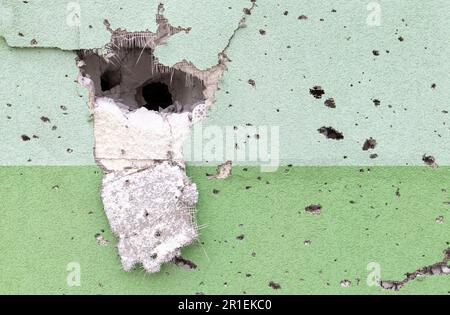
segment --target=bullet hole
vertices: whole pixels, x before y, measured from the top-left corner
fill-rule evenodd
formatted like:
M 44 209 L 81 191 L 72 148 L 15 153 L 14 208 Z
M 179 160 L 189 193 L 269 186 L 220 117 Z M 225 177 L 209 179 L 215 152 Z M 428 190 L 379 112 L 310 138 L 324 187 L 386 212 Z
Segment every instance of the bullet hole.
M 21 137 L 23 141 L 29 141 L 32 139 L 30 137 L 26 135 L 22 135 Z
M 305 240 L 304 243 L 305 246 L 310 246 L 311 244 L 311 240 Z
M 395 192 L 396 197 L 399 198 L 401 197 L 400 189 L 398 187 Z
M 61 105 L 60 108 L 62 111 L 67 111 L 67 107 L 65 105 Z
M 259 32 L 261 35 L 266 35 L 266 31 L 262 29 L 260 29 Z
M 372 52 L 374 56 L 379 56 L 380 54 L 378 50 L 373 50 Z
M 378 158 L 378 154 L 374 153 L 376 154 L 370 154 L 369 158 L 370 156 L 370 159 L 374 159 Z
M 150 110 L 157 111 L 160 109 L 164 109 L 168 107 L 173 104 L 172 96 L 167 85 L 163 83 L 159 82 L 155 82 L 144 86 L 142 89 L 142 95 L 146 103 L 144 107 Z
M 24 34 L 20 32 L 17 34 L 21 37 L 24 37 Z
M 286 17 L 289 13 L 288 11 L 284 11 L 283 13 Z
M 30 42 L 31 45 L 34 46 L 38 44 L 37 40 L 36 39 L 32 39 Z
M 220 193 L 220 190 L 214 189 L 213 190 L 213 194 L 217 195 L 218 194 Z
M 125 110 L 132 111 L 142 108 L 158 112 L 173 113 L 191 112 L 196 105 L 206 102 L 204 92 L 206 88 L 203 81 L 198 77 L 181 70 L 161 65 L 153 54 L 153 50 L 149 48 L 138 48 L 146 43 L 139 38 L 134 38 L 135 43 L 118 43 L 117 46 L 126 45 L 111 52 L 113 62 L 108 62 L 101 56 L 92 51 L 78 51 L 78 59 L 85 64 L 82 68 L 84 75 L 89 77 L 93 84 L 93 91 L 96 98 L 108 98 L 114 100 L 114 102 L 122 104 Z
M 175 257 L 173 261 L 173 263 L 177 266 L 188 270 L 192 270 L 197 268 L 197 265 L 193 262 L 189 260 L 185 259 L 181 257 Z
M 272 281 L 269 282 L 269 287 L 270 287 L 275 290 L 281 289 L 281 285 L 278 283 L 276 283 Z
M 422 157 L 422 161 L 427 165 L 434 168 L 437 167 L 436 161 L 434 157 L 433 156 L 424 154 Z
M 300 15 L 298 18 L 298 20 L 307 20 L 308 18 L 308 17 L 304 15 Z
M 40 118 L 42 122 L 46 123 L 50 123 L 50 119 L 47 117 L 43 116 Z
M 442 261 L 436 263 L 431 265 L 422 267 L 412 272 L 405 273 L 406 276 L 407 277 L 400 281 L 390 281 L 392 280 L 386 281 L 384 280 L 380 281 L 380 287 L 386 290 L 400 291 L 405 285 L 419 277 L 441 275 L 450 275 L 449 260 L 450 262 L 450 247 L 443 251 L 444 257 Z
M 323 89 L 319 86 L 315 86 L 311 89 L 310 90 L 310 94 L 314 96 L 313 97 L 317 99 L 321 99 L 322 97 L 325 93 Z
M 380 100 L 376 99 L 374 99 L 373 102 L 375 106 L 380 106 L 381 102 Z
M 332 108 L 336 108 L 335 102 L 333 98 L 330 98 L 326 100 L 325 101 L 324 103 L 326 107 Z
M 436 89 L 437 86 L 434 82 L 431 86 L 432 89 Z
M 73 153 L 73 149 L 69 148 L 65 151 L 67 151 L 67 153 L 70 153 L 68 154 Z
M 251 10 L 247 8 L 244 8 L 243 11 L 246 15 L 251 15 Z
M 315 205 L 313 204 L 306 207 L 305 206 L 305 211 L 312 214 L 317 215 L 321 214 L 321 212 L 322 206 L 319 204 Z
M 344 135 L 342 133 L 331 127 L 322 127 L 318 129 L 318 132 L 324 135 L 326 138 L 336 140 L 340 140 L 344 139 Z
M 401 42 L 405 41 L 403 40 L 405 39 L 401 36 L 397 38 L 399 39 L 398 40 Z
M 235 238 L 238 240 L 244 240 L 245 236 L 242 234 L 238 236 Z
M 109 91 L 120 84 L 121 82 L 121 73 L 118 71 L 112 71 L 106 70 L 101 76 L 101 88 L 102 92 Z
M 256 86 L 256 82 L 252 79 L 249 79 L 248 81 L 248 85 L 249 84 L 254 87 Z
M 374 149 L 376 147 L 377 143 L 377 141 L 371 137 L 365 141 L 363 145 L 362 150 L 366 151 L 370 149 Z

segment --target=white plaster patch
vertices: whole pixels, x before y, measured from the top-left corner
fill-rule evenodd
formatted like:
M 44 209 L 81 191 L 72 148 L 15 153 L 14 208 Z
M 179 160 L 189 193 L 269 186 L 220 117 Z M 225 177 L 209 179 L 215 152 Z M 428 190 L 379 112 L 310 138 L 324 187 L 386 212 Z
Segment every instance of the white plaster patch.
M 94 127 L 96 159 L 110 170 L 119 170 L 129 166 L 123 161 L 146 160 L 182 160 L 183 156 L 182 150 L 183 144 L 189 135 L 192 125 L 191 112 L 166 114 L 148 110 L 143 107 L 133 111 L 129 111 L 127 106 L 108 98 L 98 98 L 95 103 L 94 116 Z M 116 166 L 112 161 L 119 161 Z M 106 164 L 102 162 L 108 160 Z
M 102 198 L 106 214 L 113 232 L 119 238 L 118 249 L 124 270 L 129 272 L 135 264 L 141 263 L 147 272 L 159 272 L 161 264 L 170 261 L 181 254 L 179 249 L 190 244 L 197 238 L 197 230 L 194 223 L 194 209 L 198 196 L 196 185 L 190 182 L 183 169 L 175 163 L 166 161 L 145 169 L 137 169 L 106 174 L 103 180 Z

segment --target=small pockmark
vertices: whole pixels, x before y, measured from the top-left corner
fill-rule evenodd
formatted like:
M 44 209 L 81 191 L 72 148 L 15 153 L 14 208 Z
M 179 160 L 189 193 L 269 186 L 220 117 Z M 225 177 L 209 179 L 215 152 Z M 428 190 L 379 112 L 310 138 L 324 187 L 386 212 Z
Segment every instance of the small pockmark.
M 192 270 L 197 268 L 197 265 L 193 262 L 184 258 L 180 256 L 174 258 L 173 261 L 176 266 L 189 270 Z
M 50 119 L 47 117 L 43 116 L 39 119 L 43 122 L 46 123 L 50 123 Z
M 253 79 L 249 79 L 248 81 L 248 85 L 249 84 L 254 87 L 256 87 L 256 83 Z
M 332 127 L 325 127 L 325 126 L 318 129 L 318 132 L 324 135 L 326 138 L 336 140 L 340 140 L 344 139 L 344 135 L 343 134 Z
M 21 137 L 23 141 L 29 141 L 32 139 L 30 137 L 26 135 L 22 135 Z
M 321 86 L 314 86 L 311 90 L 310 88 L 310 93 L 313 97 L 317 99 L 321 99 L 322 97 L 325 93 Z
M 238 236 L 235 238 L 238 240 L 244 240 L 245 236 L 246 235 L 242 234 Z
M 269 287 L 270 287 L 275 290 L 281 289 L 281 285 L 278 283 L 271 281 L 269 283 Z
M 324 105 L 327 107 L 332 108 L 336 108 L 336 106 L 335 102 L 333 98 L 328 98 L 330 99 L 325 100 Z
M 220 190 L 216 189 L 213 189 L 213 194 L 217 195 L 218 193 L 219 195 Z
M 298 20 L 306 20 L 309 18 L 305 15 L 300 15 L 298 18 Z
M 316 204 L 313 204 L 306 207 L 305 206 L 305 211 L 312 214 L 317 215 L 321 214 L 321 212 L 322 206 L 320 204 L 314 205 Z
M 373 102 L 375 106 L 380 106 L 381 105 L 381 101 L 378 99 L 373 99 Z
M 427 165 L 433 168 L 436 168 L 438 166 L 437 164 L 434 156 L 424 154 L 422 157 L 422 161 Z
M 377 143 L 377 141 L 371 137 L 368 140 L 367 138 L 363 145 L 362 150 L 366 151 L 370 149 L 374 149 L 376 147 Z

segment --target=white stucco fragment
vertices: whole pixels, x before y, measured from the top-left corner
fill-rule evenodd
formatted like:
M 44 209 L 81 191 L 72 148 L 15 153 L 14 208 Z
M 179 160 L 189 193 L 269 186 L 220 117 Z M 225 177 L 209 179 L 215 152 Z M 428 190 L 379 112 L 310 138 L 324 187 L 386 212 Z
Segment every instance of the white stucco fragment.
M 141 160 L 165 160 L 169 159 L 179 161 L 183 158 L 182 148 L 184 142 L 190 134 L 192 123 L 191 113 L 187 112 L 183 113 L 173 113 L 169 114 L 152 111 L 142 107 L 133 111 L 129 111 L 127 106 L 112 99 L 103 97 L 105 98 L 96 98 L 94 113 L 94 127 L 96 159 L 100 161 L 107 160 L 103 164 L 107 169 L 118 170 L 123 169 L 123 163 L 118 163 L 116 168 L 111 161 L 115 161 L 126 160 L 130 161 Z
M 124 270 L 129 272 L 135 264 L 141 263 L 147 272 L 159 272 L 161 264 L 170 261 L 179 256 L 181 248 L 192 243 L 198 237 L 193 217 L 193 208 L 197 201 L 198 194 L 196 187 L 185 174 L 183 168 L 174 162 L 165 161 L 145 169 L 136 169 L 113 172 L 105 175 L 103 182 L 102 197 L 104 206 L 112 231 L 119 238 L 118 249 Z

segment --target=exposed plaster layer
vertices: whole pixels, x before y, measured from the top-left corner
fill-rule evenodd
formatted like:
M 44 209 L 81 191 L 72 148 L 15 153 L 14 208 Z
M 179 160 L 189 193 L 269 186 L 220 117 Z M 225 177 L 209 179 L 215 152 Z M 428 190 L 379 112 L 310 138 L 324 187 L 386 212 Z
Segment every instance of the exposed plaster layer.
M 450 247 L 443 252 L 444 256 L 443 260 L 439 262 L 429 266 L 422 267 L 411 273 L 406 273 L 406 278 L 400 281 L 390 281 L 386 280 L 380 281 L 380 285 L 383 289 L 397 291 L 401 290 L 405 285 L 419 277 L 439 275 L 450 275 L 450 268 L 449 264 L 450 260 Z
M 191 183 L 180 166 L 169 162 L 164 162 L 145 169 L 135 169 L 122 172 L 115 172 L 105 175 L 103 181 L 102 198 L 105 210 L 113 232 L 119 237 L 118 249 L 124 270 L 129 272 L 135 264 L 141 263 L 147 272 L 158 272 L 162 263 L 168 262 L 180 255 L 180 248 L 190 244 L 196 239 L 197 233 L 193 219 L 194 206 L 197 201 L 197 192 L 195 184 Z
M 162 64 L 153 56 L 157 46 L 165 43 L 169 37 L 182 31 L 189 32 L 190 28 L 172 27 L 163 15 L 164 6 L 160 3 L 156 17 L 157 32 L 131 32 L 121 29 L 113 30 L 106 19 L 104 23 L 111 36 L 111 42 L 101 51 L 80 51 L 77 62 L 80 72 L 78 82 L 89 90 L 90 102 L 89 106 L 94 117 L 95 159 L 104 171 L 102 197 L 104 208 L 113 231 L 119 238 L 118 248 L 124 270 L 129 272 L 137 263 L 142 264 L 147 272 L 158 272 L 162 263 L 171 261 L 181 254 L 180 249 L 197 239 L 197 229 L 194 216 L 198 193 L 195 184 L 191 183 L 185 174 L 182 149 L 184 142 L 189 136 L 192 125 L 205 119 L 209 108 L 214 102 L 214 95 L 229 58 L 225 55 L 235 34 L 245 21 L 244 16 L 223 50 L 219 52 L 217 65 L 201 71 L 185 59 L 171 68 Z M 226 178 L 231 172 L 231 162 L 226 162 L 225 174 L 217 174 L 218 178 Z

